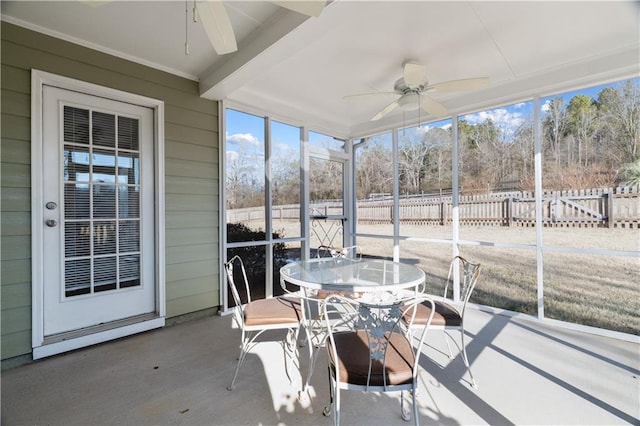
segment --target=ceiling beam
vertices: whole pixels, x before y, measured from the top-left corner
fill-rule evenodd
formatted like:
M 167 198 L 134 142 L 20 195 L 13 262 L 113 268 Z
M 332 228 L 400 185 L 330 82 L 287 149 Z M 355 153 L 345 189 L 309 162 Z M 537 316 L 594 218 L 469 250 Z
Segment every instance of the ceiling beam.
M 199 92 L 202 97 L 214 100 L 222 100 L 235 90 L 243 86 L 246 81 L 254 77 L 261 71 L 280 61 L 280 55 L 273 53 L 281 50 L 276 43 L 309 19 L 311 17 L 284 9 L 275 14 L 259 29 L 239 44 L 239 49 L 235 53 L 227 55 L 227 59 L 222 64 L 217 63 L 211 67 L 200 76 Z M 270 55 L 265 54 L 268 50 Z

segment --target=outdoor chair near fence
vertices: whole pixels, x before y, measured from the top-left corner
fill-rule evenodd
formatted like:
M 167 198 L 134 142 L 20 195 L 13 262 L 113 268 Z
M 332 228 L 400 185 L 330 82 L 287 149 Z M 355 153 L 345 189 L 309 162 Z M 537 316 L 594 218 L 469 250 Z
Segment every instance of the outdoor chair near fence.
M 243 261 L 237 255 L 224 264 L 227 278 L 235 304 L 234 318 L 241 331 L 240 353 L 231 384 L 228 386 L 228 390 L 233 390 L 240 369 L 248 352 L 258 343 L 256 339 L 265 332 L 269 330 L 287 330 L 286 339 L 282 342 L 285 355 L 297 356 L 297 348 L 296 344 L 303 314 L 301 300 L 290 295 L 256 300 L 252 300 L 249 283 Z M 244 293 L 244 297 L 239 293 L 235 278 L 240 278 Z
M 450 359 L 452 359 L 453 355 L 449 341 L 450 336 L 447 331 L 452 330 L 460 332 L 460 350 L 465 365 L 469 374 L 471 385 L 476 389 L 478 386 L 472 374 L 468 357 L 466 352 L 464 322 L 466 307 L 479 278 L 481 267 L 481 263 L 473 263 L 460 256 L 456 256 L 451 262 L 442 300 L 435 300 L 435 315 L 430 303 L 418 305 L 414 318 L 408 315 L 403 319 L 412 331 L 418 330 L 432 318 L 431 329 L 440 329 L 444 331 Z M 447 299 L 448 288 L 453 285 L 456 268 L 458 272 L 460 287 L 460 303 L 458 307 Z
M 417 402 L 418 375 L 421 352 L 420 348 L 423 343 L 433 315 L 427 317 L 418 336 L 419 346 L 413 347 L 409 329 L 403 324 L 403 318 L 413 318 L 418 305 L 435 306 L 430 298 L 422 296 L 409 303 L 399 300 L 392 303 L 371 304 L 338 295 L 332 295 L 327 298 L 322 310 L 323 319 L 328 333 L 327 346 L 330 389 L 330 404 L 322 411 L 325 416 L 334 415 L 334 425 L 339 425 L 340 421 L 341 400 L 340 395 L 341 390 L 353 390 L 365 392 L 400 392 L 401 418 L 408 422 L 411 418 L 410 410 L 405 409 L 405 391 L 409 391 L 412 399 L 414 424 L 419 424 L 419 412 Z

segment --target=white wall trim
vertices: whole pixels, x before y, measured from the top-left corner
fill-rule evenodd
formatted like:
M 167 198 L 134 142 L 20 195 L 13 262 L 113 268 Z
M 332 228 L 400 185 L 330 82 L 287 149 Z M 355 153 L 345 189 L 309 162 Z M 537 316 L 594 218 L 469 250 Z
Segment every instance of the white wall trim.
M 166 314 L 165 265 L 164 157 L 164 102 L 159 100 L 93 84 L 38 70 L 31 70 L 31 195 L 32 255 L 32 346 L 34 359 L 94 344 L 146 330 L 164 326 L 164 318 Z M 42 206 L 44 201 L 42 188 L 43 140 L 43 119 L 42 92 L 45 85 L 134 104 L 150 108 L 154 111 L 154 125 L 155 209 L 155 242 L 156 312 L 157 318 L 107 331 L 87 335 L 51 344 L 45 344 L 44 327 L 44 273 L 43 269 L 44 247 L 42 235 L 44 218 Z

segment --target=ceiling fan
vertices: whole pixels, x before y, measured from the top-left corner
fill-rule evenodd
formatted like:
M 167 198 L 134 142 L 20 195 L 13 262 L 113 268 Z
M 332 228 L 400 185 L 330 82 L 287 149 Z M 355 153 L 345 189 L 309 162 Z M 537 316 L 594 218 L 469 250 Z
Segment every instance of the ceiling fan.
M 377 121 L 398 107 L 406 111 L 416 110 L 420 108 L 427 113 L 439 118 L 448 115 L 447 109 L 440 103 L 427 94 L 433 92 L 446 93 L 450 92 L 479 90 L 489 87 L 489 77 L 483 77 L 454 80 L 431 84 L 426 80 L 426 70 L 425 66 L 415 61 L 410 60 L 403 63 L 403 76 L 394 82 L 394 92 L 377 92 L 344 96 L 345 99 L 372 95 L 400 95 L 397 99 L 387 105 L 372 117 L 369 121 Z
M 222 0 L 207 0 L 203 1 L 194 1 L 194 22 L 199 16 L 208 38 L 217 53 L 221 55 L 231 53 L 237 51 L 237 45 L 235 36 L 232 25 Z M 327 0 L 300 0 L 296 1 L 286 0 L 281 1 L 270 1 L 277 5 L 301 14 L 316 17 L 320 16 L 326 4 Z M 79 0 L 83 3 L 96 7 L 112 1 L 83 0 Z M 188 45 L 185 44 L 185 53 L 188 54 Z

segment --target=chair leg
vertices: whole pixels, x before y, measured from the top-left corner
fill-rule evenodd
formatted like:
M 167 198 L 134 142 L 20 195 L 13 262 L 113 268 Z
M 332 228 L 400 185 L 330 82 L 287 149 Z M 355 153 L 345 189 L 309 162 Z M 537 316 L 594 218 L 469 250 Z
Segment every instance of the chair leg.
M 339 424 L 339 421 L 335 420 L 337 419 L 335 396 L 337 386 L 332 377 L 330 368 L 328 368 L 329 378 L 329 399 L 330 397 L 329 405 L 325 406 L 323 410 L 323 415 L 326 417 L 332 414 L 334 415 L 334 424 Z
M 411 417 L 409 411 L 405 409 L 404 404 L 405 404 L 404 391 L 401 391 L 400 398 L 401 417 L 403 421 L 407 422 L 410 421 Z M 415 403 L 415 396 L 414 398 L 414 405 Z
M 449 341 L 451 338 L 445 329 L 443 331 L 445 342 L 447 346 L 449 354 L 449 359 L 454 359 L 453 354 Z
M 247 348 L 246 346 L 246 342 L 243 340 L 240 353 L 233 377 L 231 383 L 226 389 L 230 391 L 234 389 L 236 379 L 238 375 L 241 366 L 246 356 L 246 352 Z
M 299 395 L 299 399 L 303 398 L 307 391 L 313 374 L 319 353 L 320 348 L 310 344 L 309 347 L 309 364 L 308 371 L 304 386 Z
M 473 388 L 477 389 L 478 387 L 477 383 L 473 377 L 468 359 L 466 352 L 466 348 L 464 340 L 464 329 L 462 329 L 461 332 L 461 343 L 463 359 L 465 365 L 469 374 L 471 380 L 471 384 Z
M 412 396 L 413 410 L 414 420 L 414 424 L 417 426 L 419 425 L 419 412 L 418 408 L 417 399 L 418 384 L 417 379 L 416 381 L 413 388 L 411 392 Z
M 334 426 L 339 426 L 340 422 L 340 389 L 337 384 L 337 382 L 336 381 L 335 391 L 334 412 Z

